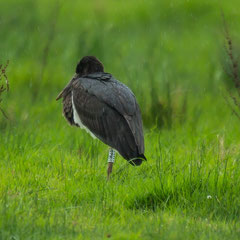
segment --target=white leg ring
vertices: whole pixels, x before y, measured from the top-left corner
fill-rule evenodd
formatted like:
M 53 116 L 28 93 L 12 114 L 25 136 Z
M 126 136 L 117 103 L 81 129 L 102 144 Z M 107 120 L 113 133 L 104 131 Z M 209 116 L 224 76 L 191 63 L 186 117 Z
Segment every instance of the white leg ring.
M 115 150 L 111 148 L 110 147 L 108 158 L 108 163 L 114 163 L 115 157 Z

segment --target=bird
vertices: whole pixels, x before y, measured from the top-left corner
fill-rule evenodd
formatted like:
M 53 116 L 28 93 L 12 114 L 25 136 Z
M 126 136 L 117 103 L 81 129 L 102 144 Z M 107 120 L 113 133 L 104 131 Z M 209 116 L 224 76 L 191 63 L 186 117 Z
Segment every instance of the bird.
M 131 90 L 127 86 L 116 79 L 112 74 L 104 72 L 104 65 L 94 56 L 85 56 L 77 64 L 74 76 L 62 91 L 57 96 L 56 100 L 62 99 L 63 109 L 63 115 L 69 124 L 86 130 L 93 138 L 97 138 L 110 147 L 108 157 L 107 177 L 110 178 L 112 171 L 116 151 L 133 166 L 137 166 L 141 165 L 142 161 L 147 160 L 144 154 L 145 149 L 144 144 L 143 126 L 141 112 L 135 96 Z

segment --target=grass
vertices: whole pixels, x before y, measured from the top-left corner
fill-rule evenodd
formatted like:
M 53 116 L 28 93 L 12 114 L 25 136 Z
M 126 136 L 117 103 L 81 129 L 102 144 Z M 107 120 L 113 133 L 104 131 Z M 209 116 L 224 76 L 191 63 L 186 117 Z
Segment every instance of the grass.
M 219 5 L 218 1 L 185 1 L 173 0 L 169 3 L 154 1 L 94 1 L 86 3 L 81 1 L 57 2 L 24 0 L 20 6 L 15 0 L 3 1 L 0 11 L 0 64 L 9 63 L 6 73 L 10 84 L 10 91 L 2 97 L 1 105 L 9 119 L 0 116 L 0 239 L 216 239 L 239 239 L 240 235 L 239 161 L 240 155 L 239 121 L 224 100 L 225 89 L 227 80 L 221 64 L 223 53 L 224 38 L 220 7 L 224 10 L 234 40 L 238 41 L 239 15 L 239 3 L 235 0 Z M 133 167 L 118 155 L 113 170 L 113 176 L 110 182 L 106 181 L 107 160 L 108 148 L 101 142 L 94 140 L 84 131 L 70 127 L 61 116 L 61 103 L 54 101 L 58 93 L 73 75 L 76 63 L 83 55 L 95 55 L 104 63 L 106 71 L 111 73 L 132 88 L 139 102 L 143 115 L 147 162 L 140 167 Z M 228 90 L 234 92 L 234 88 Z
M 134 168 L 125 162 L 118 156 L 114 170 L 114 175 L 110 182 L 106 182 L 106 166 L 107 149 L 102 143 L 94 141 L 85 133 L 80 134 L 67 126 L 61 124 L 57 125 L 58 134 L 54 134 L 55 129 L 40 124 L 35 127 L 40 130 L 32 132 L 32 127 L 7 129 L 1 143 L 8 146 L 1 153 L 2 158 L 1 167 L 1 239 L 7 239 L 13 236 L 17 239 L 52 239 L 65 238 L 72 239 L 77 238 L 81 239 L 106 238 L 109 233 L 114 239 L 156 238 L 177 239 L 189 238 L 198 239 L 239 238 L 239 172 L 239 150 L 228 144 L 229 138 L 225 138 L 223 133 L 217 140 L 203 134 L 199 134 L 193 139 L 184 136 L 185 128 L 174 131 L 165 131 L 160 134 L 154 132 L 149 132 L 146 137 L 146 145 L 149 162 L 138 168 Z M 172 142 L 176 136 L 181 136 Z

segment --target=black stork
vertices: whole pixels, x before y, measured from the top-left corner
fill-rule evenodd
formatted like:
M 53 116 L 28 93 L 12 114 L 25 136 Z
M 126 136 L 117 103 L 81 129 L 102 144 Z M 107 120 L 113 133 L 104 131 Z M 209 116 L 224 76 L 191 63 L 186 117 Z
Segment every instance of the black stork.
M 72 79 L 60 93 L 56 100 L 63 98 L 63 115 L 69 123 L 71 125 L 83 128 L 95 138 L 99 139 L 110 147 L 108 158 L 108 180 L 111 174 L 115 156 L 115 150 L 132 165 L 137 166 L 141 164 L 142 160 L 146 160 L 144 153 L 144 140 L 141 113 L 135 97 L 132 91 L 125 85 L 117 80 L 110 73 L 105 73 L 103 64 L 94 56 L 84 56 L 77 65 L 75 74 Z

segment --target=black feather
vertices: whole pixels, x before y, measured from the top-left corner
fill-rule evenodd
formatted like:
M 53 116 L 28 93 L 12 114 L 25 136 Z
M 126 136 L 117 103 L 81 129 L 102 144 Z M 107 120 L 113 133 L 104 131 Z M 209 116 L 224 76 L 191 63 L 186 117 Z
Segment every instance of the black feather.
M 106 144 L 115 149 L 126 159 L 133 165 L 140 165 L 143 159 L 147 160 L 144 155 L 144 141 L 141 114 L 135 97 L 131 90 L 125 85 L 113 78 L 111 74 L 100 72 L 73 79 L 62 92 L 63 102 L 64 114 L 68 121 L 72 124 L 73 118 L 73 111 L 69 111 L 67 106 L 72 106 L 71 97 L 73 96 L 74 105 L 81 121 L 94 135 Z

